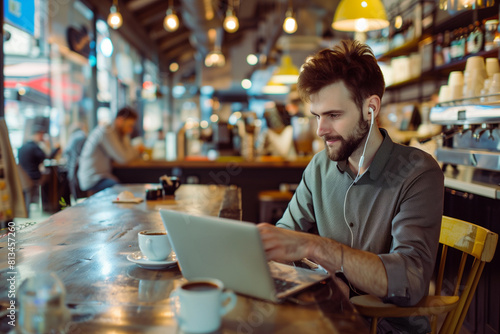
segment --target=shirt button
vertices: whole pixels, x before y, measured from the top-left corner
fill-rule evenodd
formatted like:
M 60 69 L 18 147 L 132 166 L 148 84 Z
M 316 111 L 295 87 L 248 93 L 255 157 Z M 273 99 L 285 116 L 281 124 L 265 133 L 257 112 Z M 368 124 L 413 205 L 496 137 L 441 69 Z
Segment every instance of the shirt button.
M 350 227 L 353 227 L 354 225 L 351 221 L 349 224 Z

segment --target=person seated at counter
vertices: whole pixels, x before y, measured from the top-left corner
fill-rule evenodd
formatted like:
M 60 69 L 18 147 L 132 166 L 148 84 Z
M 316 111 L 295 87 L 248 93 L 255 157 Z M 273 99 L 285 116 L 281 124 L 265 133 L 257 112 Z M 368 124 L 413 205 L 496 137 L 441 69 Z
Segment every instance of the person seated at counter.
M 316 154 L 304 171 L 302 179 L 282 218 L 274 226 L 266 223 L 257 225 L 269 260 L 294 261 L 304 258 L 309 258 L 348 282 L 350 295 L 369 293 L 401 306 L 414 305 L 427 294 L 436 259 L 443 210 L 444 178 L 437 162 L 428 154 L 418 149 L 394 143 L 384 129 L 379 128 L 375 120 L 379 114 L 385 85 L 382 73 L 370 48 L 356 41 L 342 41 L 333 48 L 322 50 L 304 64 L 298 80 L 298 88 L 302 99 L 310 103 L 311 112 L 318 120 L 317 135 L 324 140 L 325 150 Z M 385 319 L 378 324 L 378 333 L 402 332 L 421 333 L 431 332 L 427 317 Z
M 81 154 L 82 149 L 87 137 L 88 132 L 88 128 L 86 120 L 75 122 L 75 123 L 72 127 L 68 141 L 67 145 L 63 152 L 63 156 L 66 161 L 67 174 L 67 178 L 71 192 L 75 199 L 85 196 L 81 190 L 78 181 L 76 173 L 78 169 L 78 161 Z
M 105 189 L 119 183 L 119 179 L 112 174 L 112 162 L 122 163 L 126 163 L 140 158 L 143 147 L 132 147 L 130 140 L 130 136 L 134 129 L 138 116 L 137 112 L 133 109 L 129 107 L 125 107 L 119 110 L 114 120 L 111 124 L 99 126 L 92 130 L 84 144 L 79 160 L 79 166 L 77 175 L 81 190 L 95 192 Z
M 48 173 L 45 170 L 43 163 L 45 159 L 54 159 L 60 151 L 60 147 L 57 146 L 49 152 L 50 145 L 45 138 L 47 131 L 47 127 L 41 124 L 34 124 L 32 130 L 31 138 L 18 149 L 18 159 L 19 165 L 26 173 L 31 181 L 28 189 L 24 189 L 25 204 L 28 214 L 30 205 L 30 204 L 38 202 L 40 194 L 38 187 L 43 185 L 48 181 L 49 177 Z
M 53 159 L 60 151 L 60 147 L 58 146 L 53 149 L 50 153 L 46 153 L 46 151 L 50 145 L 46 143 L 45 139 L 46 131 L 46 127 L 42 125 L 36 124 L 33 127 L 33 132 L 31 138 L 18 149 L 18 158 L 19 164 L 34 182 L 43 183 L 43 175 L 41 167 L 45 159 Z

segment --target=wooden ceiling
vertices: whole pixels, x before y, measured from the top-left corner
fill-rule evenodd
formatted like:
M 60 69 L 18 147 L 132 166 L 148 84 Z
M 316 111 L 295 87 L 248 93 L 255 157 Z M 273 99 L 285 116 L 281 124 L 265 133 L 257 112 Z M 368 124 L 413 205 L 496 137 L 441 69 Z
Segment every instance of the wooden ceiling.
M 290 2 L 295 11 L 306 10 L 316 12 L 316 17 L 324 18 L 326 27 L 322 30 L 327 30 L 339 0 L 209 0 L 118 0 L 118 6 L 124 20 L 124 24 L 120 29 L 120 33 L 133 45 L 150 58 L 159 62 L 161 72 L 168 71 L 168 65 L 172 62 L 183 64 L 195 62 L 206 54 L 208 40 L 207 29 L 221 27 L 228 5 L 233 5 L 240 24 L 239 30 L 232 34 L 224 32 L 222 46 L 223 52 L 237 44 L 244 38 L 246 32 L 259 29 L 259 25 L 267 22 L 269 29 L 262 34 L 262 39 L 271 39 L 263 43 L 272 46 L 281 33 L 280 25 L 283 21 L 287 8 Z M 167 32 L 162 25 L 170 1 L 180 20 L 180 28 L 174 32 Z M 113 0 L 86 0 L 104 19 L 107 15 Z M 207 8 L 213 10 L 213 18 L 206 19 Z M 327 31 L 314 31 L 313 34 L 320 35 Z

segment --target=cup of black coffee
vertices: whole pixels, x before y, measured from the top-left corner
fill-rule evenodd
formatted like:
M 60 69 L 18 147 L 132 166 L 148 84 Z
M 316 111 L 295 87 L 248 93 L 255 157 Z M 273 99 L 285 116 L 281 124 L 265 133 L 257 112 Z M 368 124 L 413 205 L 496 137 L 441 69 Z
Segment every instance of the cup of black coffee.
M 160 182 L 163 188 L 163 191 L 164 195 L 168 196 L 170 195 L 174 195 L 175 191 L 178 189 L 181 184 L 180 179 L 175 176 L 170 177 L 166 176 L 162 176 L 160 179 Z
M 187 282 L 183 284 L 171 293 L 171 307 L 174 313 L 175 318 L 179 326 L 184 332 L 195 333 L 203 333 L 212 332 L 216 330 L 221 326 L 221 317 L 233 309 L 237 300 L 236 295 L 231 291 L 224 291 L 223 283 L 219 280 L 210 278 L 204 278 Z

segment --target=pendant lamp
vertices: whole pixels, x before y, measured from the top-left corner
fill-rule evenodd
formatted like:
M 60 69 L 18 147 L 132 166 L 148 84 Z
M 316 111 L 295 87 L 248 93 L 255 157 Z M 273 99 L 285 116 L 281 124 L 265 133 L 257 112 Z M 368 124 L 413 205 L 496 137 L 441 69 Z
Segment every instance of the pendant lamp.
M 277 83 L 288 84 L 292 84 L 297 83 L 298 78 L 299 74 L 299 69 L 293 64 L 291 56 L 285 53 L 281 58 L 281 63 L 277 70 L 276 70 L 271 78 L 271 80 Z
M 383 3 L 379 0 L 342 0 L 339 4 L 335 13 L 332 25 L 333 29 L 343 31 L 349 31 L 364 32 L 374 30 L 379 30 L 388 27 L 389 23 Z

